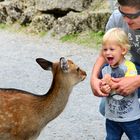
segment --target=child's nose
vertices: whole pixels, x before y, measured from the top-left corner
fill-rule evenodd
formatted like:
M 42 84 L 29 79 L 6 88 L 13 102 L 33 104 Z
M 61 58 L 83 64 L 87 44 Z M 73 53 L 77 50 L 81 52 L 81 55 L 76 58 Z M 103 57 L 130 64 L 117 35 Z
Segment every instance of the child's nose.
M 106 52 L 106 54 L 110 54 L 110 50 L 108 49 Z

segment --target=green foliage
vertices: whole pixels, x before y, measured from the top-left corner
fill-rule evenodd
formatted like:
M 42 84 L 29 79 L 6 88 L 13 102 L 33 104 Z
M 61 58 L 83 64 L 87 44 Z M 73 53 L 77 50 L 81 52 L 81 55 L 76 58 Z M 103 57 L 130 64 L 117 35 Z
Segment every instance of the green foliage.
M 97 32 L 90 31 L 86 31 L 86 32 L 79 33 L 68 35 L 61 37 L 60 41 L 61 40 L 63 42 L 75 43 L 81 45 L 88 47 L 91 47 L 97 49 L 101 46 L 102 38 L 104 34 L 105 33 L 101 31 Z M 28 27 L 21 26 L 17 26 L 20 24 L 15 24 L 11 26 L 5 25 L 7 24 L 0 24 L 0 29 L 7 29 L 11 31 L 13 31 L 12 28 L 13 30 L 14 28 L 14 32 L 16 28 L 16 32 L 23 32 L 27 34 L 26 29 Z M 48 33 L 46 32 L 42 32 L 38 34 L 41 38 L 42 37 L 44 36 Z
M 73 42 L 77 44 L 89 47 L 95 48 L 99 48 L 101 46 L 102 38 L 104 34 L 105 33 L 101 31 L 97 32 L 90 31 L 86 32 L 85 32 L 77 34 L 67 35 L 62 37 L 61 40 L 63 42 Z
M 19 32 L 22 31 L 20 32 L 24 31 L 25 27 L 26 26 L 21 26 L 21 25 L 16 23 L 14 24 L 7 24 L 1 23 L 0 25 L 0 29 L 4 29 L 15 32 L 16 31 L 17 32 Z
M 39 33 L 40 38 L 41 37 L 45 37 L 43 36 L 47 35 L 47 32 L 43 31 Z
M 69 42 L 73 42 L 74 41 L 75 42 L 77 40 L 78 34 L 69 34 L 71 35 L 66 35 L 62 37 L 61 36 L 61 41 L 64 42 L 68 41 Z
M 7 28 L 7 25 L 2 23 L 0 25 L 0 29 L 4 29 Z

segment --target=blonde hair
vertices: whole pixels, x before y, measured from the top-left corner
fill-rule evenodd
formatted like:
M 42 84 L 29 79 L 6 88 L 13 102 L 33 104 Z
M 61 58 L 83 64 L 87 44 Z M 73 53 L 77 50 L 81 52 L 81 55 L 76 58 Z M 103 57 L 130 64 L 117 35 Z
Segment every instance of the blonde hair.
M 108 43 L 115 43 L 121 47 L 126 49 L 129 50 L 130 48 L 130 44 L 127 34 L 120 28 L 113 28 L 109 30 L 108 30 L 103 37 L 102 44 L 103 46 L 107 44 Z

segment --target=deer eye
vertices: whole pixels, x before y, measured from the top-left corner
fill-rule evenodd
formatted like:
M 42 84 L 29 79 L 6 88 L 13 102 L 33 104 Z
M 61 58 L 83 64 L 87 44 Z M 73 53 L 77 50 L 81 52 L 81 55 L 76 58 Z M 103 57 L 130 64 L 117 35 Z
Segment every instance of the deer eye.
M 77 70 L 77 72 L 81 69 L 79 67 L 75 70 Z

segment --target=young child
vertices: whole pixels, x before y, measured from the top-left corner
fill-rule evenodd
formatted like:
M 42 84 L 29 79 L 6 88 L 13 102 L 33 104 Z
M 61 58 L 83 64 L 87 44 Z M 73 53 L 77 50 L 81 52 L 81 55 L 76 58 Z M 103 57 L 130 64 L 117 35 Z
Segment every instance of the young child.
M 111 89 L 111 79 L 109 76 L 116 78 L 121 77 L 134 76 L 138 75 L 134 64 L 130 61 L 125 59 L 125 55 L 126 55 L 129 49 L 129 43 L 128 38 L 125 32 L 120 28 L 112 28 L 106 32 L 103 38 L 102 44 L 102 48 L 101 52 L 106 61 L 108 65 L 104 66 L 102 70 L 103 79 L 102 80 L 101 89 L 103 92 L 108 94 L 108 96 L 107 97 L 103 97 L 105 101 L 105 107 L 106 127 L 106 131 L 107 133 L 106 140 L 121 140 L 121 138 L 124 132 L 127 135 L 130 140 L 140 140 L 140 105 L 138 99 L 138 95 L 137 90 L 129 96 L 122 96 L 121 93 L 117 93 L 116 94 L 115 89 Z

